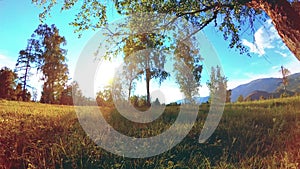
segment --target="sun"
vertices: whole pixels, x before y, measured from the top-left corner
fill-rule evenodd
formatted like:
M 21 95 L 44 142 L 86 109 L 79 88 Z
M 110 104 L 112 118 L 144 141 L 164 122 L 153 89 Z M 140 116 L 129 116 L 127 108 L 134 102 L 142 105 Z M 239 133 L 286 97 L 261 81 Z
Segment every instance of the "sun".
M 112 82 L 114 78 L 116 69 L 117 69 L 120 64 L 118 62 L 114 61 L 109 61 L 103 60 L 105 61 L 102 61 L 98 68 L 96 73 L 94 86 L 99 89 L 100 88 L 102 88 L 106 86 L 111 85 Z

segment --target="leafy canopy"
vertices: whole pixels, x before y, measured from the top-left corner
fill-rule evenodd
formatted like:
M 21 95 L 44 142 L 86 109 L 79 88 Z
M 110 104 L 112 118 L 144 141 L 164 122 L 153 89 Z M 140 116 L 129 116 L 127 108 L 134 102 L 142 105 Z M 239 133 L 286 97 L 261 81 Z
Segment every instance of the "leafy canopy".
M 254 35 L 254 20 L 266 20 L 266 15 L 261 10 L 248 7 L 246 4 L 248 0 L 196 0 L 198 1 L 190 0 L 164 0 L 166 1 L 156 0 L 149 1 L 143 0 L 115 0 L 113 3 L 119 14 L 124 15 L 128 15 L 134 13 L 141 13 L 145 12 L 160 13 L 172 15 L 178 18 L 182 17 L 186 19 L 198 28 L 195 32 L 199 31 L 211 23 L 219 30 L 223 32 L 223 36 L 225 40 L 229 40 L 229 48 L 237 48 L 242 53 L 248 53 L 248 49 L 243 46 L 239 37 L 247 31 L 251 31 Z M 86 0 L 82 1 L 74 0 L 68 0 L 61 4 L 61 11 L 69 10 L 76 7 L 80 7 L 79 11 L 76 15 L 74 20 L 69 24 L 75 27 L 75 32 L 81 32 L 84 30 L 101 28 L 107 24 L 107 9 L 112 5 L 105 2 L 107 1 Z M 33 3 L 39 6 L 44 6 L 44 11 L 39 15 L 42 22 L 49 15 L 51 14 L 51 9 L 59 3 L 54 0 L 50 1 L 38 0 L 32 0 Z

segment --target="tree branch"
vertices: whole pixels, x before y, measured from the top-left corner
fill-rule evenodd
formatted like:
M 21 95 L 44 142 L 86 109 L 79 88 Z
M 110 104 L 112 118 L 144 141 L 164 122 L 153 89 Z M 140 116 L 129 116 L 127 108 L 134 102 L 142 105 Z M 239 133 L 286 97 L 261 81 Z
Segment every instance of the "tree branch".
M 181 17 L 185 15 L 192 15 L 198 13 L 204 12 L 214 9 L 214 11 L 218 11 L 222 8 L 226 8 L 233 9 L 234 7 L 234 5 L 230 4 L 221 4 L 217 2 L 217 3 L 214 4 L 210 6 L 206 6 L 205 8 L 194 11 L 180 13 L 176 16 L 179 17 Z
M 218 10 L 216 10 L 215 12 L 214 10 L 214 15 L 209 19 L 204 22 L 203 21 L 200 25 L 200 28 L 195 31 L 182 40 L 180 41 L 185 41 L 200 31 L 205 27 L 211 22 L 217 18 Z

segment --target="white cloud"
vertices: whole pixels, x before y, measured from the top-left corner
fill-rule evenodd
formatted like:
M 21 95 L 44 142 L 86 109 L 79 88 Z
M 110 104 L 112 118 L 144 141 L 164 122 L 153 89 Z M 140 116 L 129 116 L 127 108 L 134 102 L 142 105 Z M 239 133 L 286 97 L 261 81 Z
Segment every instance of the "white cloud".
M 264 54 L 264 53 L 257 48 L 256 44 L 252 43 L 245 39 L 242 39 L 242 44 L 245 46 L 249 47 L 250 52 L 252 53 L 256 53 L 260 55 L 260 56 Z
M 262 26 L 255 32 L 254 37 L 254 43 L 252 43 L 245 39 L 242 39 L 242 44 L 250 48 L 250 52 L 258 54 L 260 56 L 264 55 L 267 52 L 264 50 L 268 49 L 272 49 L 275 48 L 277 40 L 280 39 L 281 39 L 278 34 L 276 30 L 271 21 L 272 20 L 267 20 L 264 24 L 263 26 Z
M 283 42 L 282 45 L 280 47 L 281 50 L 285 50 L 287 48 L 285 44 Z
M 291 74 L 295 73 L 299 73 L 300 71 L 300 62 L 295 58 L 297 57 L 291 56 L 291 58 L 290 62 L 284 65 L 283 66 L 287 68 L 291 73 Z
M 283 57 L 287 57 L 288 55 L 289 54 L 285 53 L 279 51 L 275 51 L 275 53 L 277 53 Z
M 15 65 L 15 61 L 10 58 L 12 57 L 9 57 L 3 54 L 0 54 L 0 68 L 4 67 L 5 66 L 11 69 L 14 69 Z
M 209 89 L 206 84 L 202 84 L 202 85 L 199 89 L 200 97 L 210 96 L 209 95 Z

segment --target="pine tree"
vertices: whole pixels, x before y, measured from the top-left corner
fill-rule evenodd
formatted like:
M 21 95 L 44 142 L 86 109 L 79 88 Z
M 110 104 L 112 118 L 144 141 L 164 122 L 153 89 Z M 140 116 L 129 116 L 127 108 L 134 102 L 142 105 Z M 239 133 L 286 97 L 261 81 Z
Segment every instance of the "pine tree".
M 38 40 L 34 39 L 34 34 L 33 34 L 31 39 L 28 40 L 27 48 L 25 50 L 21 50 L 19 53 L 19 56 L 17 60 L 15 71 L 21 73 L 21 75 L 19 78 L 22 84 L 22 100 L 28 100 L 27 95 L 28 97 L 27 90 L 29 78 L 32 74 L 30 71 L 31 71 L 31 68 L 36 68 L 37 64 L 37 60 L 40 56 L 42 51 Z
M 59 47 L 66 44 L 65 38 L 59 35 L 59 30 L 53 25 L 49 26 L 45 24 L 46 25 L 40 25 L 35 31 L 36 37 L 39 37 L 39 42 L 42 47 L 42 54 L 39 56 L 38 61 L 39 65 L 38 68 L 43 74 L 42 80 L 44 81 L 42 94 L 41 98 L 41 102 L 45 103 L 56 104 L 60 103 L 61 94 L 63 91 L 66 83 L 68 79 L 68 68 L 66 63 L 66 50 Z

